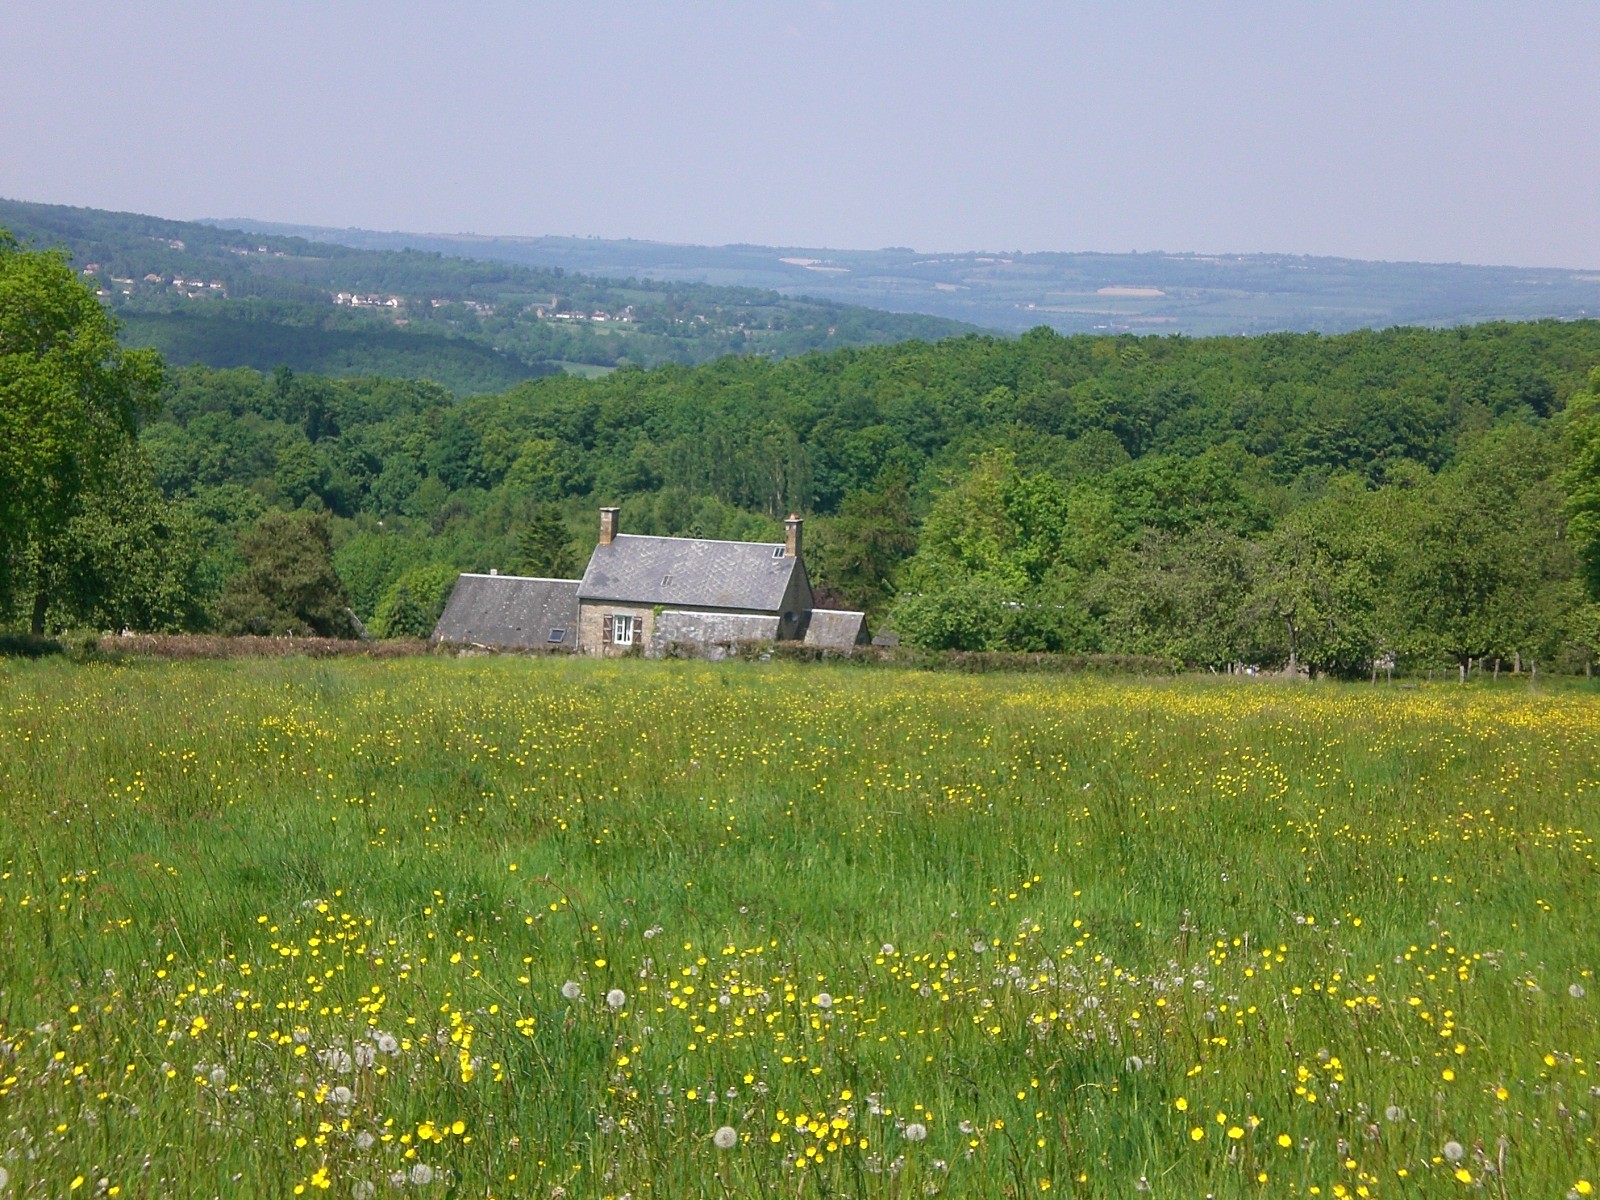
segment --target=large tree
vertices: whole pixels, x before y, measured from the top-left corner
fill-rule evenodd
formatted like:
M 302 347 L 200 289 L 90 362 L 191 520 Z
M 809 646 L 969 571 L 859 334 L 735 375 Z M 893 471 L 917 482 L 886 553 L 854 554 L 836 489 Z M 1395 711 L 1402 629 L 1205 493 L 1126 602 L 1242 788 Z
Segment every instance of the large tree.
M 1587 389 L 1574 395 L 1569 402 L 1567 416 L 1569 463 L 1563 480 L 1568 495 L 1567 512 L 1585 583 L 1591 598 L 1600 602 L 1600 368 L 1596 368 L 1590 375 Z
M 354 633 L 346 590 L 334 571 L 330 538 L 325 521 L 316 514 L 269 511 L 254 528 L 240 536 L 239 547 L 246 569 L 228 580 L 219 605 L 223 632 L 238 634 L 347 637 Z
M 118 451 L 132 441 L 140 414 L 153 410 L 163 374 L 160 358 L 150 351 L 126 350 L 116 342 L 116 324 L 58 251 L 27 251 L 0 229 L 0 604 L 9 609 L 25 564 L 33 563 L 30 626 L 35 634 L 43 633 L 51 600 L 50 569 L 65 553 L 67 532 L 84 493 L 101 481 Z
M 570 541 L 570 533 L 558 505 L 542 501 L 533 506 L 524 529 L 518 539 L 519 570 L 533 576 L 551 578 L 568 578 L 577 568 Z

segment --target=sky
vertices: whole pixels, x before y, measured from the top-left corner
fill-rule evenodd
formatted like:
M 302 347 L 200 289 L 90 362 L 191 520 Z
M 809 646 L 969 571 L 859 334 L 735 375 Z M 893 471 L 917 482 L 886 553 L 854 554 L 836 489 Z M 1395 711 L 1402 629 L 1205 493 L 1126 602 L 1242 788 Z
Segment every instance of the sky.
M 1600 268 L 1600 1 L 1235 2 L 987 3 L 714 0 L 499 3 L 330 0 L 4 0 L 0 5 L 0 196 L 189 218 L 243 216 L 294 223 L 422 232 L 597 235 L 695 243 L 936 250 L 1278 252 L 1380 259 Z

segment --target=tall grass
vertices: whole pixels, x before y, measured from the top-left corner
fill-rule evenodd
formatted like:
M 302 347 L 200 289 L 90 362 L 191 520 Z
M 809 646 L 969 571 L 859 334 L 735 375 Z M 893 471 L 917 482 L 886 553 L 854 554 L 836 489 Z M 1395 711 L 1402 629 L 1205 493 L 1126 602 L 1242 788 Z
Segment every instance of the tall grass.
M 1433 1195 L 1562 1196 L 1600 1182 L 1593 1115 L 1600 1102 L 1600 899 L 1595 851 L 1600 698 L 1592 693 L 964 677 L 812 666 L 515 660 L 0 665 L 0 1196 L 638 1196 Z

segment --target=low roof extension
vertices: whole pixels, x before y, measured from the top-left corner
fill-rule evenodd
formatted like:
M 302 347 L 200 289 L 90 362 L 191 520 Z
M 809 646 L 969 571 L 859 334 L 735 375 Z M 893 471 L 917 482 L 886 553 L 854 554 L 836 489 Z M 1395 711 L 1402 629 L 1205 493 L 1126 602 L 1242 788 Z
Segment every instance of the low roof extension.
M 461 574 L 433 634 L 435 641 L 512 648 L 575 649 L 577 638 L 579 581 L 501 575 Z

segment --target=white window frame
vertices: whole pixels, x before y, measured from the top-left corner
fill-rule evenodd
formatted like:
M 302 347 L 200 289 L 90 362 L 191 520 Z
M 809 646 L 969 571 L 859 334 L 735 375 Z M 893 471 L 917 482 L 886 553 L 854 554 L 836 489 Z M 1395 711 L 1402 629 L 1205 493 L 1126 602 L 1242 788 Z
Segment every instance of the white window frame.
M 632 614 L 614 613 L 611 618 L 612 624 L 612 644 L 619 646 L 630 646 L 634 644 L 636 625 L 636 617 Z

